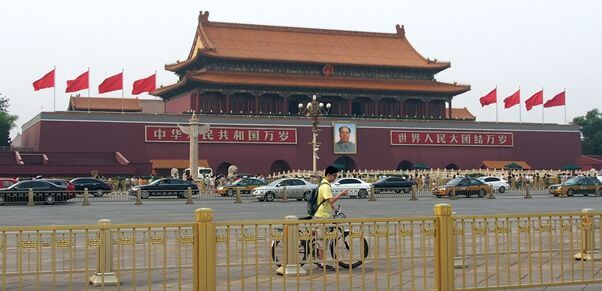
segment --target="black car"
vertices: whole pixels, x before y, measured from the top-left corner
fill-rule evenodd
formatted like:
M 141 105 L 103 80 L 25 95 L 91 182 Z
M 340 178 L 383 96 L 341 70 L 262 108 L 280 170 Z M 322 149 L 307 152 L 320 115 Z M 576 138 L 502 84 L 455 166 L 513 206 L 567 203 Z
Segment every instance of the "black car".
M 29 180 L 19 182 L 7 188 L 0 190 L 0 205 L 4 205 L 5 203 L 22 202 L 27 202 L 29 197 L 29 189 L 33 189 L 33 195 L 34 201 L 43 202 L 46 204 L 51 205 L 59 201 L 66 201 L 75 197 L 75 193 L 67 190 L 67 188 L 44 180 Z
M 176 196 L 180 198 L 186 197 L 187 188 L 191 188 L 193 194 L 198 194 L 198 187 L 195 183 L 179 179 L 171 178 L 162 178 L 154 181 L 147 185 L 143 185 L 137 186 L 132 187 L 129 192 L 131 196 L 135 196 L 137 191 L 140 190 L 141 192 L 141 198 L 146 199 L 152 196 Z
M 110 192 L 112 190 L 110 185 L 98 179 L 90 177 L 84 178 L 75 178 L 70 181 L 75 187 L 75 191 L 83 191 L 87 188 L 95 197 L 102 197 L 106 192 Z
M 399 177 L 384 177 L 373 183 L 374 191 L 375 193 L 379 193 L 387 191 L 393 191 L 397 193 L 403 192 L 406 193 L 410 192 L 411 188 L 416 182 Z

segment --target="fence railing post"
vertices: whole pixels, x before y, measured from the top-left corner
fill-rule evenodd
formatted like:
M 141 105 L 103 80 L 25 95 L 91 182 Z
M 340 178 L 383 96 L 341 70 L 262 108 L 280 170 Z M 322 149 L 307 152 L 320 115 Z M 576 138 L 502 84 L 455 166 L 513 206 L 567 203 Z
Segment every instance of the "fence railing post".
M 417 200 L 416 191 L 416 186 L 414 185 L 412 185 L 411 190 L 411 196 L 410 200 L 413 201 Z
M 142 189 L 137 189 L 136 194 L 136 200 L 135 205 L 143 205 L 141 195 L 142 195 L 141 190 Z
M 596 185 L 595 192 L 596 196 L 600 196 L 602 194 L 601 191 L 601 185 Z
M 304 275 L 307 273 L 302 267 L 299 263 L 299 251 L 298 228 L 298 224 L 284 224 L 284 233 L 283 237 L 284 241 L 284 250 L 283 255 L 285 256 L 285 260 L 282 264 L 276 271 L 277 274 L 285 276 L 289 276 Z M 285 219 L 287 221 L 295 221 L 299 219 L 295 216 L 286 216 Z
M 581 221 L 579 225 L 581 239 L 580 252 L 574 255 L 574 260 L 591 261 L 598 261 L 602 258 L 599 252 L 595 250 L 595 222 L 594 217 L 591 213 L 596 211 L 590 208 L 586 208 L 581 210 Z
M 489 185 L 489 189 L 488 193 L 489 191 L 488 199 L 496 199 L 494 195 L 494 189 L 493 185 Z
M 287 199 L 288 199 L 287 195 L 288 195 L 287 187 L 285 185 L 282 189 L 283 195 L 283 201 L 281 202 L 288 202 Z
M 28 201 L 27 206 L 32 206 L 36 205 L 34 203 L 34 195 L 33 190 L 34 189 L 30 188 L 28 190 Z
M 241 196 L 241 191 L 240 189 L 236 189 L 235 199 L 234 203 L 242 203 Z
M 193 291 L 216 291 L 216 247 L 215 226 L 213 222 L 213 210 L 208 208 L 195 209 L 195 218 L 196 224 L 194 228 L 193 272 Z
M 454 241 L 455 245 L 454 260 L 454 268 L 457 269 L 463 269 L 467 267 L 469 267 L 468 266 L 463 259 L 464 258 L 460 255 L 463 253 L 459 249 L 461 245 L 459 241 L 464 239 L 464 229 L 461 225 L 459 228 L 455 218 L 457 214 L 456 212 L 452 212 L 453 224 Z
M 194 204 L 192 197 L 192 189 L 193 188 L 189 187 L 187 189 L 187 200 L 185 204 Z
M 89 283 L 95 286 L 114 286 L 120 284 L 118 279 L 113 271 L 113 240 L 111 226 L 111 221 L 107 219 L 102 219 L 98 221 L 100 236 L 100 243 L 97 249 L 98 250 L 97 259 L 97 264 L 96 273 L 89 278 Z
M 370 189 L 369 197 L 368 201 L 376 201 L 375 195 L 375 191 L 374 186 L 371 186 Z
M 82 205 L 84 206 L 88 206 L 90 205 L 89 201 L 89 197 L 88 194 L 89 196 L 88 188 L 84 188 L 83 196 L 83 200 Z
M 434 206 L 435 224 L 435 290 L 440 291 L 454 291 L 454 258 L 455 254 L 454 227 L 454 220 L 452 216 L 452 207 L 448 204 L 437 204 Z
M 527 199 L 531 199 L 532 197 L 530 193 L 530 188 L 527 184 L 525 195 L 524 198 Z

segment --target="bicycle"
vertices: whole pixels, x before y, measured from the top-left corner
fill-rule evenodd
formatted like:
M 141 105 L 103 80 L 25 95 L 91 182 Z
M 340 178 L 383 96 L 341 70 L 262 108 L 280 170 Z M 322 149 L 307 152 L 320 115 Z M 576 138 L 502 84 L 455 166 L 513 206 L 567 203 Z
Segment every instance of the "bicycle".
M 353 239 L 350 231 L 342 228 L 341 226 L 326 226 L 326 234 L 336 233 L 336 239 L 326 238 L 324 245 L 328 246 L 330 256 L 333 260 L 337 261 L 339 266 L 346 269 L 350 269 L 356 268 L 362 265 L 364 259 L 368 256 L 369 250 L 368 242 L 365 237 L 359 237 L 363 239 L 363 247 L 361 244 L 352 246 L 350 239 Z M 315 265 L 320 266 L 322 260 L 318 258 L 317 249 L 318 251 L 316 240 L 322 240 L 322 238 L 316 238 L 316 230 L 308 228 L 306 229 L 299 229 L 299 262 L 302 267 L 309 257 Z M 273 240 L 271 244 L 271 253 L 273 261 L 280 267 L 280 258 L 284 256 L 282 244 L 285 242 L 281 240 Z M 334 211 L 333 219 L 345 219 L 346 215 L 342 211 L 340 205 Z M 275 229 L 283 234 L 284 232 L 282 228 Z M 337 260 L 337 253 L 341 258 Z M 351 250 L 355 253 L 350 254 Z M 312 219 L 310 217 L 303 219 Z

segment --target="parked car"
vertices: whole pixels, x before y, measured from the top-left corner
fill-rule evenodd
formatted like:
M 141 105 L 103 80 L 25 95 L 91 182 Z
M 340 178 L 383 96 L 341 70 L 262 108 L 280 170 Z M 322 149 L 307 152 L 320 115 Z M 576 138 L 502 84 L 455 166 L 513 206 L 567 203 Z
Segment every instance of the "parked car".
M 102 197 L 106 192 L 110 192 L 112 189 L 110 185 L 98 179 L 90 177 L 84 178 L 75 178 L 70 181 L 75 187 L 75 191 L 83 191 L 87 188 L 95 197 Z
M 7 188 L 14 184 L 15 184 L 18 182 L 17 179 L 11 178 L 0 178 L 0 189 L 2 189 Z
M 75 189 L 75 185 L 68 180 L 62 179 L 42 179 L 44 180 L 59 186 L 64 186 L 67 190 L 68 191 L 74 191 Z
M 372 184 L 366 182 L 358 178 L 340 178 L 335 180 L 332 186 L 332 190 L 334 195 L 336 195 L 344 190 L 348 191 L 347 197 L 364 199 L 367 198 L 372 186 Z
M 256 198 L 260 201 L 266 201 L 270 202 L 278 198 L 278 199 L 283 198 L 283 192 L 286 188 L 287 198 L 294 198 L 299 201 L 303 200 L 307 200 L 312 190 L 318 186 L 302 179 L 296 178 L 282 178 L 266 185 L 255 188 L 251 193 L 252 197 Z
M 476 178 L 479 180 L 484 183 L 493 187 L 494 192 L 504 193 L 508 188 L 509 190 L 509 183 L 505 180 L 501 178 L 492 176 L 484 176 L 486 177 L 482 177 Z
M 164 178 L 153 181 L 149 184 L 145 185 L 134 186 L 128 191 L 130 196 L 136 196 L 138 190 L 141 190 L 141 199 L 146 199 L 152 196 L 176 196 L 179 198 L 185 198 L 189 187 L 191 188 L 193 196 L 194 195 L 198 194 L 198 187 L 195 183 L 188 181 L 172 178 Z
M 596 193 L 596 187 L 602 192 L 602 186 L 600 181 L 597 177 L 581 176 L 576 176 L 560 184 L 551 185 L 549 188 L 549 193 L 555 196 L 567 195 L 568 196 L 574 196 L 574 194 L 581 194 L 585 196 Z
M 62 201 L 60 202 L 66 201 L 75 197 L 75 192 L 69 192 L 66 187 L 57 185 L 44 180 L 29 180 L 27 181 L 22 181 L 12 185 L 9 187 L 4 189 L 0 189 L 0 205 L 4 205 L 5 203 L 20 202 L 27 202 L 29 198 L 29 189 L 33 189 L 33 194 L 34 202 L 43 202 L 46 204 L 51 205 L 57 202 Z
M 475 178 L 465 177 L 459 177 L 454 179 L 453 179 L 444 185 L 433 188 L 432 192 L 435 196 L 439 197 L 451 195 L 451 191 L 455 190 L 455 195 L 458 196 L 463 195 L 470 198 L 473 194 L 479 197 L 484 197 L 489 190 L 490 186 L 479 180 Z
M 374 188 L 375 193 L 379 193 L 387 191 L 394 191 L 395 193 L 399 193 L 402 191 L 405 193 L 409 193 L 412 187 L 416 182 L 399 177 L 383 177 L 377 181 L 372 184 Z
M 260 186 L 266 185 L 267 183 L 259 179 L 255 178 L 248 177 L 246 178 L 238 179 L 232 183 L 223 186 L 219 186 L 216 191 L 219 195 L 226 196 L 232 196 L 236 195 L 236 191 L 239 190 L 241 194 L 250 194 L 252 190 Z

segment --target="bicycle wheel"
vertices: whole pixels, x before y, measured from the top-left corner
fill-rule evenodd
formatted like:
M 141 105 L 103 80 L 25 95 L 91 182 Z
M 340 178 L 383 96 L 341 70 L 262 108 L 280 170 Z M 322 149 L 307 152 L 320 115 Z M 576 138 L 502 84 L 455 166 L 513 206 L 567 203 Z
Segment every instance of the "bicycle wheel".
M 330 241 L 329 246 L 330 253 L 332 258 L 338 261 L 339 266 L 346 269 L 359 267 L 363 263 L 363 259 L 367 257 L 369 252 L 369 248 L 367 240 L 363 237 L 363 246 L 358 239 L 352 239 L 349 237 L 350 231 L 346 230 L 335 240 Z
M 281 261 L 284 261 L 286 255 L 284 252 L 284 246 L 283 248 L 284 241 L 277 240 L 272 242 L 271 250 L 272 260 L 278 267 L 282 266 Z M 306 246 L 306 242 L 302 240 L 299 246 L 299 263 L 302 267 L 305 263 L 307 255 Z

